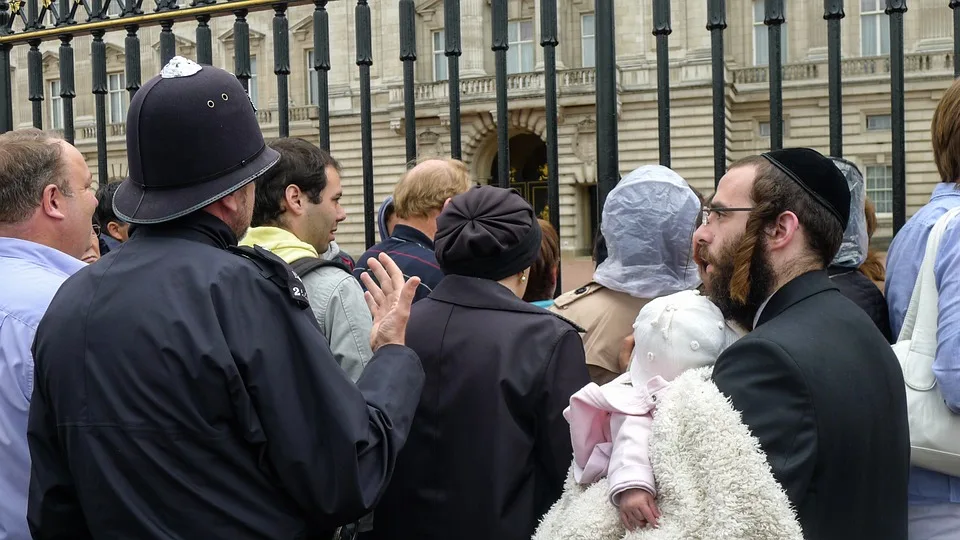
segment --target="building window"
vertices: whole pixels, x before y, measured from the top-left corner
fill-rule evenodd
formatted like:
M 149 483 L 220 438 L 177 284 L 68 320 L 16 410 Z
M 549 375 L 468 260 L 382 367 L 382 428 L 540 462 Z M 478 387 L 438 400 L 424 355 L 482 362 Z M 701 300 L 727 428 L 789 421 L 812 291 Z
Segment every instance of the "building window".
M 866 167 L 866 177 L 867 195 L 875 204 L 877 214 L 888 214 L 892 213 L 892 167 L 884 165 L 872 165 Z
M 113 73 L 108 75 L 109 124 L 118 124 L 126 122 L 126 103 L 127 91 L 125 87 L 125 74 L 121 73 Z
M 319 74 L 314 67 L 315 58 L 313 50 L 308 50 L 307 53 L 306 67 L 307 79 L 307 94 L 310 105 L 319 105 Z
M 753 26 L 754 48 L 754 66 L 763 66 L 768 65 L 769 57 L 769 32 L 768 28 L 764 23 L 764 0 L 754 0 L 753 5 Z M 781 58 L 783 63 L 786 63 L 788 55 L 787 41 L 788 27 L 784 22 L 781 26 Z M 784 8 L 786 11 L 786 2 L 784 2 Z
M 258 107 L 258 88 L 257 65 L 257 57 L 251 54 L 250 59 L 250 78 L 248 82 L 248 93 L 252 102 L 254 107 Z
M 582 57 L 582 67 L 591 68 L 596 66 L 595 18 L 595 14 L 591 13 L 582 15 L 581 20 L 581 35 Z
M 61 95 L 61 87 L 60 80 L 52 80 L 49 82 L 50 94 L 50 107 L 51 125 L 53 129 L 63 129 L 64 120 L 63 101 Z
M 869 131 L 889 131 L 892 127 L 891 115 L 887 114 L 881 115 L 867 115 L 866 120 L 866 129 Z
M 771 133 L 771 125 L 769 121 L 760 121 L 759 124 L 759 137 L 770 137 Z
M 433 70 L 433 75 L 434 81 L 443 81 L 448 79 L 447 71 L 448 63 L 445 54 L 445 32 L 442 30 L 432 32 Z
M 861 12 L 860 24 L 861 32 L 861 56 L 877 56 L 886 55 L 890 53 L 889 22 L 884 12 L 885 6 L 885 0 L 860 0 Z
M 507 52 L 507 70 L 509 74 L 523 73 L 533 71 L 534 67 L 534 45 L 533 24 L 532 20 L 522 20 L 520 21 L 510 21 L 508 27 L 509 50 Z

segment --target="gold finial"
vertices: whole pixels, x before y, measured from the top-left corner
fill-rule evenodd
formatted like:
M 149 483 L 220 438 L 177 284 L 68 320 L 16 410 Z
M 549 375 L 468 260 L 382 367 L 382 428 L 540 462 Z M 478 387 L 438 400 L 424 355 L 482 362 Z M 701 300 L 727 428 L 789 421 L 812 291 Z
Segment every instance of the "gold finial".
M 42 0 L 42 3 L 45 8 L 49 8 L 51 5 L 53 0 Z
M 19 0 L 15 0 L 10 3 L 10 7 L 12 14 L 16 14 L 19 13 L 21 5 L 21 1 Z

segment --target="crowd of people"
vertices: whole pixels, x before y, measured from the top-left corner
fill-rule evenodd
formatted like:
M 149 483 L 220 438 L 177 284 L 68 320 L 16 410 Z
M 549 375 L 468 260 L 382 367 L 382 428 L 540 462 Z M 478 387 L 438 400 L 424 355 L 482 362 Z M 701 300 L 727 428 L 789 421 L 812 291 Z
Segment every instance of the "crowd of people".
M 856 165 L 803 147 L 773 151 L 735 161 L 706 198 L 669 167 L 644 165 L 623 177 L 604 202 L 592 281 L 556 297 L 560 235 L 515 191 L 475 183 L 463 162 L 448 158 L 423 159 L 404 174 L 378 212 L 379 242 L 354 259 L 336 244 L 337 226 L 345 220 L 341 165 L 330 153 L 300 138 L 264 139 L 241 83 L 227 71 L 176 57 L 136 93 L 128 111 L 129 179 L 96 187 L 81 152 L 54 135 L 27 128 L 0 136 L 0 540 L 109 538 L 472 539 L 678 538 L 943 540 L 960 538 L 960 443 L 960 431 L 921 444 L 919 431 L 950 426 L 960 407 L 960 219 L 960 81 L 946 90 L 932 123 L 933 154 L 943 182 L 894 239 L 886 260 L 869 246 L 877 218 Z M 914 336 L 924 307 L 933 322 L 932 407 L 916 408 L 896 344 Z M 935 302 L 916 305 L 927 268 L 934 277 Z

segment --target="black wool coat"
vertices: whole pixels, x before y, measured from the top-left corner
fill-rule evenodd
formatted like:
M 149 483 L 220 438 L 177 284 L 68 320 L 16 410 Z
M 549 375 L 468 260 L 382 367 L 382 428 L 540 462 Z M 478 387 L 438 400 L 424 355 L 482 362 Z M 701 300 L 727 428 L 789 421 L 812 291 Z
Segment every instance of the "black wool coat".
M 407 344 L 420 356 L 426 375 L 425 385 L 408 440 L 398 459 L 396 471 L 385 496 L 376 509 L 372 538 L 396 540 L 529 540 L 541 516 L 559 498 L 572 456 L 569 427 L 562 415 L 571 395 L 589 382 L 582 342 L 575 324 L 521 300 L 500 284 L 487 280 L 453 275 L 445 277 L 429 297 L 414 305 L 407 333 Z
M 839 540 L 862 539 L 907 540 L 907 487 L 910 449 L 904 383 L 899 363 L 887 341 L 863 310 L 841 294 L 824 271 L 813 271 L 793 279 L 774 294 L 761 312 L 755 330 L 724 351 L 717 361 L 712 375 L 718 388 L 729 397 L 765 451 L 774 474 L 795 507 L 807 540 Z
M 888 306 L 883 293 L 877 285 L 857 269 L 836 266 L 832 266 L 827 270 L 830 278 L 839 291 L 865 311 L 890 344 L 895 342 L 890 327 Z

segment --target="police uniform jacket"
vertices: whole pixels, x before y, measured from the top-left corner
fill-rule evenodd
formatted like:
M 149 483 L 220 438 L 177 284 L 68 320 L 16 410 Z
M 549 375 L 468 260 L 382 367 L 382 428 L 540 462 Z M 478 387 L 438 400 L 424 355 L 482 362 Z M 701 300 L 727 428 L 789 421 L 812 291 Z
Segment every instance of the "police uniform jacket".
M 897 358 L 883 336 L 866 314 L 836 289 L 824 270 L 802 274 L 778 290 L 761 310 L 755 330 L 726 349 L 715 363 L 713 377 L 718 389 L 729 397 L 766 454 L 774 475 L 795 507 L 805 538 L 812 540 L 839 540 L 862 539 L 907 540 L 907 485 L 910 450 L 904 382 Z
M 387 540 L 529 540 L 539 519 L 560 496 L 572 456 L 569 428 L 562 414 L 571 395 L 589 382 L 580 338 L 576 326 L 547 311 L 522 301 L 498 282 L 449 274 L 427 298 L 413 306 L 406 342 L 422 359 L 427 379 L 407 445 L 401 453 L 393 481 L 376 511 L 372 538 Z
M 310 310 L 299 278 L 279 259 L 261 249 L 247 257 L 234 252 L 237 238 L 218 218 L 199 212 L 168 224 L 139 228 L 132 239 L 63 285 L 39 326 L 35 343 L 36 381 L 28 431 L 32 465 L 28 518 L 34 538 L 225 539 L 285 539 L 328 538 L 336 526 L 355 520 L 373 507 L 389 480 L 412 420 L 424 378 L 417 355 L 405 346 L 381 347 L 355 386 L 334 360 Z

